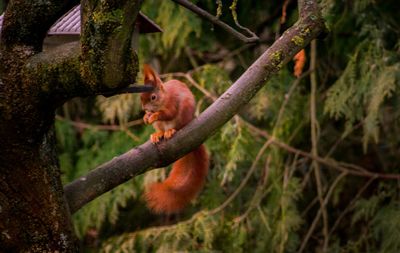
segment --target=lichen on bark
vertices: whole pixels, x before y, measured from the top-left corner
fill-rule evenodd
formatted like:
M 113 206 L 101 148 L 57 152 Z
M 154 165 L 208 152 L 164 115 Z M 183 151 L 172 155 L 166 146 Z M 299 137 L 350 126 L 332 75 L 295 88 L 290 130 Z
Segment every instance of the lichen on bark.
M 81 41 L 82 45 L 81 49 L 82 59 L 81 72 L 84 79 L 89 84 L 95 89 L 101 90 L 108 89 L 119 88 L 133 82 L 137 73 L 137 59 L 136 54 L 131 48 L 131 41 L 135 22 L 138 11 L 139 1 L 130 1 L 126 2 L 115 2 L 109 3 L 98 2 L 97 5 L 89 4 L 83 5 L 83 12 L 88 15 L 84 20 Z

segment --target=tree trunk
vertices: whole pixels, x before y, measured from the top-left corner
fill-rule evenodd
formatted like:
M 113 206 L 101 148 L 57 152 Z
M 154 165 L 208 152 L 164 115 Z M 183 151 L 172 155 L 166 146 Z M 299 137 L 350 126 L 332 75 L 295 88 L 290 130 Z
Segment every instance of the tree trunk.
M 3 51 L 1 56 L 0 107 L 0 179 L 0 249 L 6 252 L 73 252 L 77 249 L 68 208 L 64 198 L 63 190 L 60 178 L 60 170 L 58 166 L 54 136 L 54 131 L 51 127 L 53 123 L 55 107 L 47 100 L 43 100 L 36 84 L 26 79 L 22 73 L 22 67 L 30 52 L 28 48 L 14 47 L 13 53 L 9 55 Z
M 45 134 L 40 143 L 30 143 L 28 139 L 23 143 L 13 143 L 12 147 L 9 142 L 11 136 L 19 133 L 11 128 L 9 133 L 2 131 L 0 137 L 4 141 L 0 149 L 1 154 L 0 171 L 0 229 L 1 233 L 0 241 L 1 249 L 7 252 L 76 252 L 77 248 L 68 208 L 64 199 L 60 177 L 60 171 L 57 165 L 57 158 L 55 151 L 54 131 L 50 130 Z M 5 122 L 0 122 L 2 126 Z
M 86 96 L 108 92 L 125 87 L 135 80 L 137 71 L 137 57 L 130 47 L 136 17 L 140 7 L 140 1 L 127 0 L 115 1 L 83 1 L 83 30 L 82 43 L 70 43 L 48 51 L 42 52 L 43 41 L 50 26 L 63 14 L 79 2 L 49 0 L 44 2 L 11 0 L 7 8 L 1 33 L 0 54 L 0 252 L 78 252 L 77 242 L 74 235 L 70 214 L 61 183 L 53 126 L 56 108 L 69 99 L 78 96 Z

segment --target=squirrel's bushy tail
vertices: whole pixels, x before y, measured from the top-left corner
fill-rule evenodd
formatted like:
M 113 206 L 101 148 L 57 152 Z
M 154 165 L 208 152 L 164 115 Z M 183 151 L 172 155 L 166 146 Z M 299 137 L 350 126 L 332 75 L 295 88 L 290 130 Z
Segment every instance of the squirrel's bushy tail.
M 180 211 L 195 198 L 202 188 L 204 184 L 208 172 L 209 162 L 208 155 L 203 144 L 195 150 L 178 160 L 173 164 L 172 169 L 167 179 L 160 183 L 155 183 L 148 186 L 145 192 L 145 196 L 148 207 L 155 213 L 175 213 Z

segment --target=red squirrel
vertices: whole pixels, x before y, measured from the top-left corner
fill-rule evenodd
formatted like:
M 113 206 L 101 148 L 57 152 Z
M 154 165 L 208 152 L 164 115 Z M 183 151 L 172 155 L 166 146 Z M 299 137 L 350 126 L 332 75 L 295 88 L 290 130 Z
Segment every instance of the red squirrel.
M 146 124 L 152 124 L 156 131 L 150 138 L 151 142 L 156 144 L 162 140 L 170 139 L 177 131 L 185 126 L 194 118 L 195 108 L 195 98 L 185 83 L 177 80 L 171 80 L 163 83 L 156 72 L 148 65 L 144 65 L 144 82 L 154 87 L 153 92 L 141 93 L 141 101 L 145 114 L 143 119 Z M 197 195 L 204 185 L 208 170 L 209 164 L 209 159 L 204 145 L 201 145 L 190 153 L 181 158 L 174 163 L 171 171 L 166 180 L 160 183 L 153 183 L 146 187 L 145 192 L 145 198 L 148 206 L 153 212 L 170 214 L 179 212 L 191 202 Z

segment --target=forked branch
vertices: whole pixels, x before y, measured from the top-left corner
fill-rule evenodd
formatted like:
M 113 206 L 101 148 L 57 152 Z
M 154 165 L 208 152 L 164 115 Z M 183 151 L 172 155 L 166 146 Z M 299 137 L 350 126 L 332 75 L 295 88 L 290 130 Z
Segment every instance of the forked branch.
M 251 43 L 258 42 L 259 40 L 258 36 L 246 28 L 243 27 L 239 25 L 239 29 L 240 28 L 244 30 L 252 36 L 248 37 L 241 33 L 236 30 L 232 27 L 222 21 L 217 17 L 200 8 L 194 4 L 187 0 L 171 0 L 186 8 L 193 12 L 199 16 L 220 27 L 237 38 L 241 40 L 246 43 Z M 235 22 L 238 26 L 237 20 L 235 20 Z

